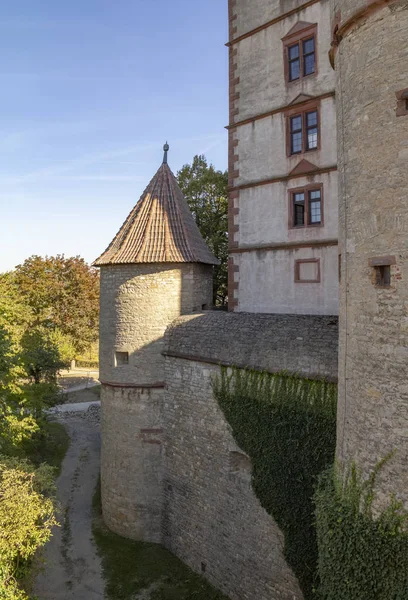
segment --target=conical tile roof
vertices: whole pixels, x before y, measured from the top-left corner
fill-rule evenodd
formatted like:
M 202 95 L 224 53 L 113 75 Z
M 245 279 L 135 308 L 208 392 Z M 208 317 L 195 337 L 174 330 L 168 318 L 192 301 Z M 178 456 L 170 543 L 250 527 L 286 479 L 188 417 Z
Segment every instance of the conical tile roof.
M 94 262 L 95 266 L 115 264 L 150 263 L 168 263 L 195 262 L 215 265 L 219 263 L 206 244 L 201 235 L 175 177 L 167 163 L 167 153 L 168 147 L 166 144 L 164 161 L 144 192 L 140 199 L 105 252 Z

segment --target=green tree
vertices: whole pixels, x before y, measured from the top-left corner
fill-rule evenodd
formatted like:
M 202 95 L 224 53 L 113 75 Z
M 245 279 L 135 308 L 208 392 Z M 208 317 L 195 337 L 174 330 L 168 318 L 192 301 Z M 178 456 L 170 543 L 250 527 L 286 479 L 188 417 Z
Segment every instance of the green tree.
M 45 465 L 36 468 L 27 460 L 0 456 L 0 598 L 10 600 L 21 600 L 29 598 L 18 585 L 18 580 L 23 578 L 27 574 L 30 562 L 38 548 L 42 546 L 50 539 L 52 527 L 56 524 L 53 498 L 55 490 L 54 484 L 53 469 Z
M 13 278 L 16 288 L 32 314 L 32 323 L 34 327 L 40 326 L 50 330 L 58 330 L 75 348 L 75 352 L 82 352 L 93 342 L 98 338 L 99 292 L 99 276 L 96 270 L 88 266 L 82 258 L 78 257 L 65 258 L 62 254 L 54 257 L 32 256 L 16 267 Z
M 221 264 L 214 269 L 214 304 L 225 307 L 228 291 L 228 196 L 227 192 L 228 180 L 228 173 L 217 170 L 211 165 L 203 155 L 196 155 L 191 165 L 184 165 L 177 174 L 178 183 L 187 201 L 202 235 L 207 244 Z

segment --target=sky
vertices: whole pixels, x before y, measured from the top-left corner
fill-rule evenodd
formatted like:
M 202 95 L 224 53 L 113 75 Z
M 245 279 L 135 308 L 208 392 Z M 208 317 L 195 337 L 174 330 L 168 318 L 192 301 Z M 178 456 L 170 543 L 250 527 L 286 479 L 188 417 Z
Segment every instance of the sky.
M 217 169 L 227 169 L 228 78 L 227 73 L 227 0 L 206 0 L 202 2 L 186 0 L 76 0 L 61 2 L 54 0 L 4 0 L 0 18 L 0 230 L 0 272 L 12 269 L 33 254 L 80 256 L 91 262 L 106 248 L 162 162 L 162 147 L 167 139 L 170 145 L 169 164 L 175 173 L 196 154 L 204 154 Z

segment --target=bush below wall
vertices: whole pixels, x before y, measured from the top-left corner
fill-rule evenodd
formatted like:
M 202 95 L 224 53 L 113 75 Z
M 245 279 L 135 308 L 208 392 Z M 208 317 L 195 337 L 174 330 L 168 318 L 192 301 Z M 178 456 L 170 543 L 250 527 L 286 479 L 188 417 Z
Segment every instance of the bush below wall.
M 254 490 L 262 505 L 273 518 L 284 533 L 285 541 L 285 557 L 298 579 L 306 600 L 314 597 L 313 590 L 316 585 L 317 551 L 313 496 L 319 474 L 333 464 L 335 451 L 337 385 L 328 382 L 307 380 L 283 374 L 275 375 L 245 370 L 223 368 L 220 378 L 214 381 L 214 394 L 232 429 L 235 440 L 252 461 L 252 481 Z
M 319 553 L 319 573 L 320 577 L 319 598 L 323 600 L 408 600 L 408 516 L 399 502 L 393 499 L 387 509 L 374 519 L 372 508 L 376 476 L 382 465 L 384 460 L 366 481 L 354 466 L 345 479 L 337 473 L 336 467 L 330 469 L 321 476 L 316 495 L 316 510 Z

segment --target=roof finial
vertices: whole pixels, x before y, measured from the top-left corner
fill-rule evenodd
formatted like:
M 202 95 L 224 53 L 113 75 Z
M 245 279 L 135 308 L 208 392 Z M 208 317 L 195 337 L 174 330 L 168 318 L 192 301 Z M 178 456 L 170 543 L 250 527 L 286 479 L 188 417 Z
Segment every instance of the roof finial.
M 166 142 L 163 148 L 164 152 L 163 164 L 167 164 L 167 156 L 169 149 L 169 145 L 167 141 Z

